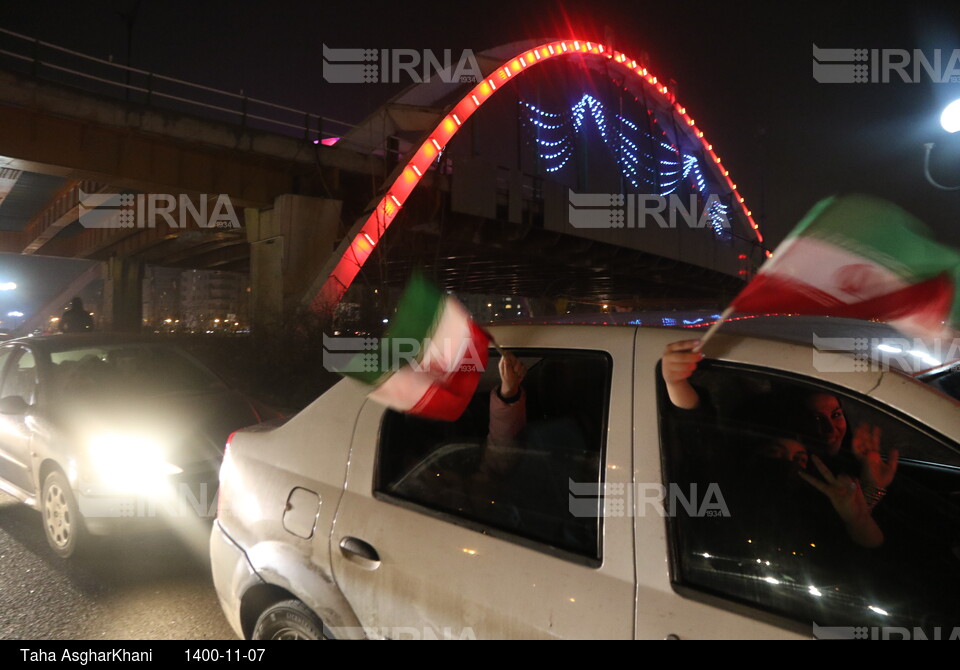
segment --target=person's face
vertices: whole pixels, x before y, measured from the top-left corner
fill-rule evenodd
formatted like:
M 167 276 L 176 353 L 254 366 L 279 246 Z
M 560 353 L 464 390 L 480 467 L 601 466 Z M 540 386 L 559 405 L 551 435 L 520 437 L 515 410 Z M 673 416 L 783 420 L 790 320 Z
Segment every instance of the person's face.
M 811 412 L 817 435 L 821 441 L 827 445 L 829 454 L 836 454 L 840 450 L 847 428 L 846 420 L 841 405 L 835 396 L 827 394 L 815 394 L 808 400 L 808 408 Z
M 787 460 L 794 464 L 799 470 L 805 470 L 808 464 L 808 453 L 804 445 L 797 441 L 784 438 L 781 438 L 770 444 L 766 448 L 764 453 L 767 457 Z

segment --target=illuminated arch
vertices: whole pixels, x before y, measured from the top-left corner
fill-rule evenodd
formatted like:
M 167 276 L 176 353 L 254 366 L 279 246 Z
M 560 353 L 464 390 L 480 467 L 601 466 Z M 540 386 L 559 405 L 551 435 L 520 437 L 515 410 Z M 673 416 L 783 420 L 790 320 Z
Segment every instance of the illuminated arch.
M 755 234 L 758 243 L 762 244 L 763 239 L 758 226 L 721 161 L 684 107 L 669 96 L 668 88 L 637 61 L 618 51 L 606 49 L 602 43 L 579 40 L 556 40 L 527 49 L 502 63 L 453 106 L 426 138 L 389 186 L 368 217 L 355 224 L 321 275 L 323 283 L 311 300 L 311 308 L 316 311 L 330 312 L 340 301 L 419 181 L 460 128 L 480 106 L 504 85 L 528 69 L 548 60 L 575 55 L 607 59 L 651 86 L 671 110 L 679 123 L 685 124 L 702 145 L 703 151 L 713 162 L 715 169 L 730 189 L 733 201 Z

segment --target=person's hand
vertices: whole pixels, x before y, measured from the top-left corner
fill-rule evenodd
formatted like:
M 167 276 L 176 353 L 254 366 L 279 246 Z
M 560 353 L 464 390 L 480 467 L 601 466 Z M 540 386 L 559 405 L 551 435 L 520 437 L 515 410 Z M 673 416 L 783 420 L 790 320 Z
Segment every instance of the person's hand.
M 662 356 L 662 374 L 665 381 L 668 385 L 686 381 L 696 369 L 697 365 L 704 357 L 702 353 L 692 351 L 700 344 L 700 340 L 685 340 L 671 343 L 667 345 Z
M 826 496 L 842 519 L 847 520 L 852 520 L 869 513 L 860 485 L 856 480 L 844 474 L 835 476 L 817 455 L 812 455 L 811 459 L 824 480 L 820 480 L 803 471 L 798 472 L 802 478 Z
M 700 344 L 700 340 L 687 340 L 668 344 L 664 351 L 661 361 L 662 376 L 666 384 L 669 397 L 673 405 L 682 409 L 696 409 L 700 403 L 699 395 L 689 383 L 688 379 L 696 369 L 697 365 L 704 357 L 702 353 L 692 351 Z
M 811 459 L 823 478 L 820 480 L 803 471 L 798 473 L 801 478 L 826 496 L 845 525 L 849 536 L 855 542 L 865 547 L 876 547 L 883 543 L 883 534 L 871 516 L 868 505 L 858 481 L 844 474 L 835 476 L 817 455 L 811 455 Z
M 500 395 L 504 398 L 510 398 L 516 395 L 519 390 L 522 381 L 526 374 L 526 367 L 516 356 L 509 352 L 504 352 L 499 362 L 499 373 L 501 378 Z
M 864 486 L 876 489 L 886 489 L 893 480 L 897 469 L 899 454 L 896 449 L 890 450 L 887 462 L 881 458 L 880 445 L 881 431 L 879 427 L 863 424 L 859 424 L 852 441 L 852 452 L 861 465 L 861 477 Z

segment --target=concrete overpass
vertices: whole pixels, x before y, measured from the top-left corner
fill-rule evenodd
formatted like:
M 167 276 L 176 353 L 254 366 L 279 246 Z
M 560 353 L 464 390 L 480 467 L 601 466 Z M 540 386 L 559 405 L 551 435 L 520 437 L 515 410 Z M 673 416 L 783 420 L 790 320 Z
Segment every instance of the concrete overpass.
M 384 172 L 382 158 L 313 142 L 346 128 L 317 116 L 84 57 L 84 71 L 70 70 L 73 80 L 64 80 L 64 58 L 82 56 L 53 45 L 25 42 L 21 51 L 4 50 L 0 74 L 0 251 L 101 261 L 103 269 L 88 276 L 106 279 L 109 295 L 137 295 L 144 264 L 254 272 L 255 284 L 279 280 L 270 269 L 263 273 L 251 257 L 271 256 L 281 230 L 288 241 L 281 280 L 293 285 L 304 257 L 329 253 L 339 225 L 339 202 L 326 197 L 332 191 L 360 189 L 368 200 L 371 180 Z M 151 216 L 128 227 L 84 228 L 82 195 L 114 194 L 163 194 L 186 199 L 197 209 L 203 199 L 226 195 L 239 227 L 205 229 L 184 218 L 180 207 L 166 217 Z M 106 316 L 112 328 L 139 328 L 139 309 L 133 300 L 111 301 Z M 256 292 L 272 296 L 262 304 L 262 310 L 282 312 L 275 287 Z M 89 73 L 93 66 L 110 66 L 108 78 Z M 130 74 L 154 81 L 147 90 Z M 194 91 L 191 98 L 176 90 L 176 86 Z M 295 225 L 281 217 L 305 217 Z M 21 36 L 4 31 L 16 43 Z M 161 106 L 172 101 L 179 110 Z M 293 295 L 295 288 L 280 291 Z

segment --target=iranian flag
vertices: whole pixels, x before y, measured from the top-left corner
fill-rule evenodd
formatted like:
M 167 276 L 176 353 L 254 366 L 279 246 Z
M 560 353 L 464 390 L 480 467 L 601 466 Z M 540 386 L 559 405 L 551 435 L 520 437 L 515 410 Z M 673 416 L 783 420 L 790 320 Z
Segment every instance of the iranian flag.
M 487 333 L 476 324 L 462 305 L 416 274 L 402 296 L 390 328 L 371 353 L 360 354 L 362 365 L 351 364 L 348 369 L 367 368 L 362 371 L 342 373 L 374 387 L 368 396 L 372 399 L 397 411 L 436 420 L 453 421 L 459 418 L 472 398 L 487 362 L 490 339 Z
M 960 278 L 960 253 L 935 242 L 924 224 L 896 205 L 870 196 L 853 195 L 826 199 L 815 206 L 784 241 L 730 306 L 737 312 L 774 312 L 845 317 L 888 322 L 906 334 L 927 338 L 946 336 L 960 324 L 960 295 L 956 289 Z

